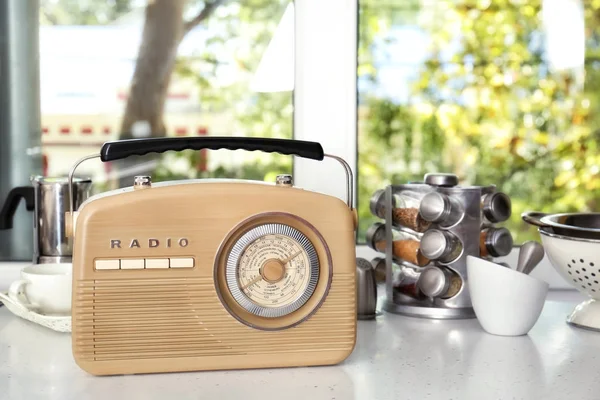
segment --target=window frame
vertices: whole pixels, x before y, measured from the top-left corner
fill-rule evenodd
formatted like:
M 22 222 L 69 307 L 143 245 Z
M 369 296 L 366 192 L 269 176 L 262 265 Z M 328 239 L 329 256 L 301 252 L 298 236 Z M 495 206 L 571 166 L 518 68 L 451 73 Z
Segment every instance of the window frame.
M 316 141 L 322 144 L 325 152 L 342 158 L 350 165 L 353 175 L 353 199 L 356 206 L 357 180 L 357 60 L 358 0 L 295 0 L 295 79 L 293 99 L 294 105 L 294 139 Z M 346 181 L 342 167 L 336 161 L 329 159 L 319 162 L 295 157 L 293 169 L 295 184 L 303 188 L 346 199 Z

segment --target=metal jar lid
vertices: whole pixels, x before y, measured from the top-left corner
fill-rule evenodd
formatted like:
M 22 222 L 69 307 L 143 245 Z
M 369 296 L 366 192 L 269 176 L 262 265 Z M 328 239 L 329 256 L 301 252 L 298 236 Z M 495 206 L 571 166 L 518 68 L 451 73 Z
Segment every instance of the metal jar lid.
M 425 175 L 424 180 L 426 184 L 434 186 L 447 187 L 452 187 L 458 185 L 458 178 L 455 174 L 445 173 L 429 173 Z
M 426 296 L 434 298 L 442 296 L 449 290 L 450 280 L 445 272 L 441 269 L 437 267 L 426 267 L 421 273 L 418 282 L 418 287 Z
M 379 214 L 379 208 L 383 205 L 385 192 L 384 189 L 378 189 L 380 190 L 375 191 L 370 200 L 370 210 L 373 215 L 382 218 L 385 216 Z
M 382 240 L 385 240 L 385 224 L 378 222 L 370 226 L 367 230 L 365 236 L 367 245 L 373 249 L 377 251 L 376 243 Z
M 423 219 L 430 222 L 439 222 L 447 219 L 451 211 L 451 204 L 449 198 L 443 194 L 436 192 L 431 192 L 423 197 L 420 204 L 419 211 Z
M 509 219 L 511 215 L 511 201 L 509 196 L 501 192 L 495 192 L 484 195 L 483 200 L 483 212 L 486 218 L 491 222 L 496 223 L 505 221 Z
M 485 239 L 485 245 L 489 253 L 493 257 L 502 257 L 508 255 L 512 251 L 513 243 L 513 238 L 509 230 L 505 228 L 493 228 L 488 230 Z
M 425 232 L 421 240 L 420 247 L 421 254 L 425 257 L 431 260 L 435 260 L 442 259 L 448 256 L 452 253 L 452 239 L 449 233 L 434 229 L 432 229 Z
M 386 262 L 385 258 L 381 257 L 374 257 L 370 262 L 375 272 L 375 276 L 376 280 L 377 283 L 381 283 L 386 281 L 387 268 L 386 267 Z

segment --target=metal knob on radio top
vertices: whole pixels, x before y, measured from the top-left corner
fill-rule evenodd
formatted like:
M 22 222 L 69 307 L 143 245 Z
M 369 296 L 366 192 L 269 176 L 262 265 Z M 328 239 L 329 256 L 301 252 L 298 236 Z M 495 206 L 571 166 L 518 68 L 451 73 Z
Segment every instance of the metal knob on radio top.
M 385 221 L 374 223 L 367 231 L 367 245 L 386 255 L 373 261 L 379 276 L 385 276 L 386 298 L 383 308 L 389 312 L 425 318 L 442 319 L 470 318 L 474 317 L 468 286 L 466 260 L 469 255 L 488 259 L 507 255 L 511 251 L 513 243 L 511 234 L 507 229 L 494 225 L 508 219 L 511 214 L 511 202 L 507 195 L 496 190 L 496 186 L 460 186 L 458 177 L 454 174 L 437 173 L 425 175 L 423 182 L 388 186 L 375 192 L 370 201 L 371 213 Z

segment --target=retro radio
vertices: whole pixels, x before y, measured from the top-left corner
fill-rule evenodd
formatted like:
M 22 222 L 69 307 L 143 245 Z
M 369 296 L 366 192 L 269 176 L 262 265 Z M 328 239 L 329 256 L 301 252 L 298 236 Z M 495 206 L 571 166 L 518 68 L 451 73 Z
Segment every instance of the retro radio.
M 105 142 L 99 154 L 83 158 L 69 172 L 70 181 L 79 163 L 98 156 L 104 162 L 155 152 L 227 148 L 275 152 L 318 160 L 331 156 L 345 167 L 347 182 L 347 204 L 338 198 L 293 187 L 290 175 L 279 176 L 275 184 L 235 180 L 194 180 L 152 184 L 149 177 L 136 177 L 133 186 L 91 197 L 67 217 L 73 241 L 72 348 L 75 360 L 81 368 L 96 375 L 323 365 L 335 364 L 345 359 L 354 349 L 356 331 L 355 234 L 356 216 L 352 206 L 352 175 L 348 164 L 339 157 L 324 154 L 321 145 L 313 142 L 273 139 L 208 137 L 204 138 L 165 138 Z

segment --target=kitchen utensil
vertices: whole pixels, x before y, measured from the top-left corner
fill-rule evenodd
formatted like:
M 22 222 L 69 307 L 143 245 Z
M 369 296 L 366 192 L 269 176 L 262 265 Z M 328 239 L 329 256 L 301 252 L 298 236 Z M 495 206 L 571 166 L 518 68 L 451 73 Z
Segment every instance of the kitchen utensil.
M 69 191 L 68 178 L 59 178 L 35 176 L 31 180 L 31 186 L 17 187 L 12 189 L 8 196 L 0 213 L 0 229 L 12 229 L 14 215 L 21 199 L 25 201 L 27 210 L 34 211 L 33 218 L 34 233 L 33 264 L 56 263 L 71 263 L 72 247 L 65 233 L 65 214 L 69 209 L 70 196 Z M 75 178 L 73 184 L 73 200 L 77 208 L 84 200 L 88 198 L 91 186 L 91 180 L 87 178 Z
M 61 316 L 70 315 L 71 305 L 72 265 L 64 263 L 63 264 L 31 265 L 24 268 L 21 272 L 21 280 L 16 281 L 11 284 L 8 294 L 12 301 L 26 308 L 31 311 L 46 315 L 56 315 Z
M 70 315 L 62 316 L 51 316 L 38 313 L 25 307 L 11 299 L 7 293 L 0 292 L 0 302 L 14 315 L 36 324 L 58 332 L 71 332 L 71 321 L 72 319 Z
M 555 269 L 565 280 L 573 285 L 578 290 L 591 298 L 579 304 L 567 319 L 568 323 L 580 327 L 600 331 L 600 240 L 563 236 L 548 231 L 543 226 L 539 231 L 544 249 L 551 263 Z
M 472 302 L 477 318 L 482 326 L 488 333 L 505 336 L 519 336 L 528 333 L 537 321 L 543 308 L 549 285 L 545 282 L 530 276 L 477 257 L 467 256 L 467 270 L 469 278 L 469 289 Z
M 376 318 L 377 288 L 375 278 L 375 271 L 370 262 L 363 258 L 357 258 L 356 263 L 357 285 L 357 318 L 360 320 L 367 320 Z
M 150 179 L 137 180 L 138 186 L 104 193 L 90 198 L 68 217 L 70 234 L 74 236 L 73 259 L 73 354 L 78 365 L 86 371 L 98 375 L 322 365 L 338 364 L 352 352 L 356 337 L 357 303 L 355 237 L 355 211 L 352 205 L 352 172 L 342 158 L 324 154 L 320 143 L 290 140 L 224 137 L 188 137 L 128 140 L 104 143 L 99 154 L 82 159 L 71 169 L 70 178 L 81 161 L 98 157 L 105 162 L 154 152 L 213 149 L 237 149 L 276 152 L 317 160 L 328 157 L 340 162 L 346 171 L 347 200 L 293 187 L 291 177 L 278 179 L 276 184 L 220 180 L 198 180 L 152 184 Z
M 567 237 L 575 237 L 600 240 L 600 213 L 573 213 L 549 214 L 538 212 L 526 212 L 522 214 L 522 219 L 530 224 L 540 228 L 544 228 L 545 232 L 552 233 Z
M 533 241 L 529 241 L 524 243 L 520 248 L 516 270 L 523 273 L 528 274 L 540 263 L 544 256 L 544 250 L 542 245 Z

